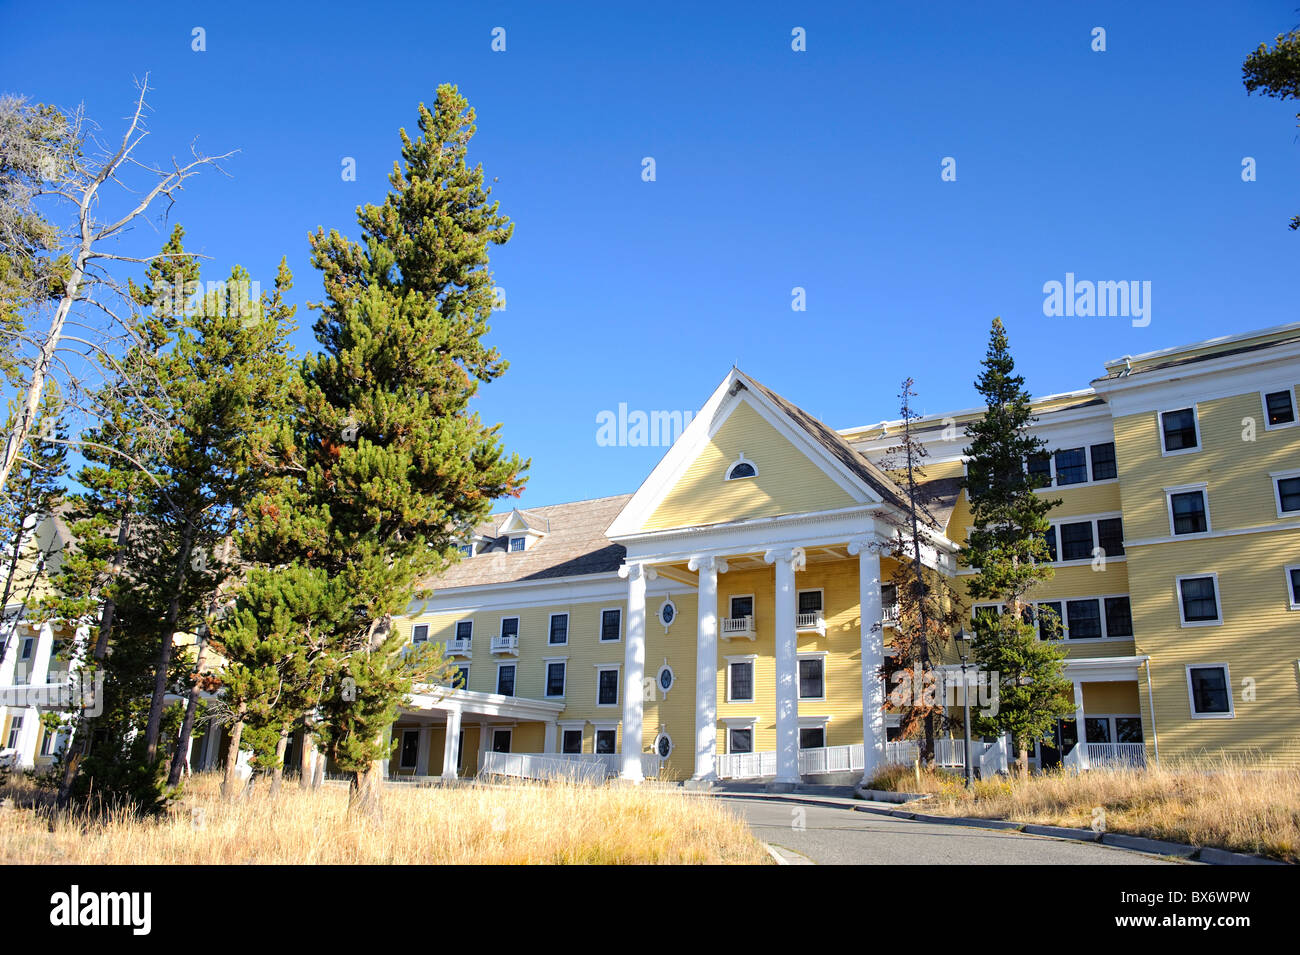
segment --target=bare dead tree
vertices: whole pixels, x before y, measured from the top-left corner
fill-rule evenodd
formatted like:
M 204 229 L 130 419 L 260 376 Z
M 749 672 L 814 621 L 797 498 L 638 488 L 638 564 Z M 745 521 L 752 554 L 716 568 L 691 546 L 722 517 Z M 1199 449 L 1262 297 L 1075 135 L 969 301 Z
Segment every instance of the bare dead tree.
M 47 379 L 58 374 L 66 380 L 65 392 L 75 393 L 82 376 L 67 363 L 66 351 L 111 368 L 116 362 L 107 346 L 115 333 L 103 331 L 105 321 L 121 335 L 132 336 L 134 302 L 128 290 L 110 271 L 115 264 L 147 264 L 159 256 L 135 256 L 109 250 L 110 243 L 123 237 L 134 223 L 150 220 L 151 210 L 162 205 L 164 217 L 187 181 L 208 166 L 221 171 L 220 162 L 234 153 L 206 157 L 191 145 L 192 159 L 183 164 L 173 159 L 169 167 L 144 163 L 135 157 L 141 143 L 149 134 L 145 121 L 148 76 L 139 82 L 135 107 L 124 134 L 115 148 L 99 147 L 97 155 L 87 158 L 80 152 L 44 170 L 51 181 L 39 193 L 75 207 L 75 225 L 62 235 L 61 251 L 66 254 L 66 274 L 60 269 L 61 291 L 51 302 L 52 311 L 47 325 L 38 332 L 9 328 L 10 334 L 33 350 L 0 458 L 0 495 L 33 426 Z M 109 184 L 128 197 L 121 212 L 103 215 Z M 139 176 L 146 181 L 141 189 L 126 182 Z M 87 137 L 98 146 L 93 133 Z

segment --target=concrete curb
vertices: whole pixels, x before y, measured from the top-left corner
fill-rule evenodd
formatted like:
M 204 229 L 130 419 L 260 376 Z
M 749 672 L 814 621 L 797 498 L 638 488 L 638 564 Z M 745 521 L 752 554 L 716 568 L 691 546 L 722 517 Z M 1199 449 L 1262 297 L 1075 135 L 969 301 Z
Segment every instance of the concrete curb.
M 764 842 L 763 846 L 778 865 L 815 865 L 816 863 L 807 857 L 788 849 Z
M 1123 851 L 1131 851 L 1211 865 L 1289 865 L 1284 862 L 1250 854 L 1152 839 L 1123 833 L 1099 833 L 1092 830 L 1021 823 L 1010 820 L 928 815 L 908 810 L 867 805 L 849 800 L 834 800 L 822 797 L 810 796 L 714 792 L 709 795 L 727 798 L 754 798 L 879 814 L 922 823 L 1015 831 L 1034 836 L 1092 842 Z

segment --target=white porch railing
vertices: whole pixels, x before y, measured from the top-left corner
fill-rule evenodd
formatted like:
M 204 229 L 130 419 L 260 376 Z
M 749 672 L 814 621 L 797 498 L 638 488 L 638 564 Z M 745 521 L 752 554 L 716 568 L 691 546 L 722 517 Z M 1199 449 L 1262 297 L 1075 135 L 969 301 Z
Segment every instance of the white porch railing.
M 573 755 L 522 753 L 502 753 L 489 751 L 484 753 L 480 770 L 480 774 L 532 779 L 564 779 L 582 782 L 601 782 L 609 776 L 607 764 L 601 756 L 588 760 L 575 759 Z
M 737 637 L 743 637 L 753 640 L 757 635 L 754 627 L 753 616 L 721 618 L 721 636 L 725 639 Z
M 492 653 L 517 653 L 518 649 L 518 634 L 503 634 L 492 637 L 490 648 Z
M 716 772 L 720 778 L 738 779 L 755 778 L 766 776 L 775 776 L 777 771 L 777 755 L 775 751 L 765 751 L 761 752 L 722 754 L 717 756 Z
M 824 631 L 825 627 L 821 612 L 810 612 L 796 614 L 796 630 L 813 630 Z
M 890 764 L 897 764 L 910 765 L 918 759 L 920 754 L 919 747 L 914 741 L 908 740 L 886 742 L 886 754 L 885 763 Z
M 861 743 L 828 747 L 801 749 L 798 754 L 798 766 L 800 775 L 837 772 L 860 771 L 864 768 L 864 749 Z
M 598 783 L 621 774 L 622 754 L 498 753 L 489 751 L 483 754 L 484 760 L 480 768 L 480 774 L 533 779 L 570 779 L 576 781 Z M 641 753 L 641 765 L 643 776 L 652 779 L 659 777 L 664 760 L 655 753 Z
M 1086 743 L 1088 760 L 1092 767 L 1120 767 L 1145 768 L 1145 743 L 1139 742 L 1131 743 Z

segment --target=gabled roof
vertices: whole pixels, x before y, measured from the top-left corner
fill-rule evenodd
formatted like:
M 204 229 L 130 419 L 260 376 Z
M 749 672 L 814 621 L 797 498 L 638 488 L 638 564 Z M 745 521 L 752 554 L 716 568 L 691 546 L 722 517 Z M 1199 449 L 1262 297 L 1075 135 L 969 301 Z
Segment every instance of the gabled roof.
M 545 516 L 531 511 L 515 508 L 506 515 L 504 520 L 500 523 L 497 534 L 503 535 L 511 531 L 530 531 L 539 535 L 543 535 L 549 532 L 549 521 Z
M 665 500 L 693 462 L 740 404 L 748 403 L 770 424 L 850 499 L 860 505 L 902 505 L 906 495 L 886 473 L 853 448 L 841 435 L 757 380 L 733 367 L 606 532 L 613 539 L 624 539 L 641 533 L 652 513 Z
M 535 508 L 528 511 L 501 512 L 489 516 L 474 532 L 488 541 L 488 546 L 470 558 L 463 558 L 426 585 L 435 590 L 617 572 L 624 559 L 625 548 L 609 540 L 603 531 L 631 496 L 626 494 Z M 522 551 L 508 552 L 508 537 L 497 533 L 511 513 L 526 513 L 550 529 L 546 536 Z

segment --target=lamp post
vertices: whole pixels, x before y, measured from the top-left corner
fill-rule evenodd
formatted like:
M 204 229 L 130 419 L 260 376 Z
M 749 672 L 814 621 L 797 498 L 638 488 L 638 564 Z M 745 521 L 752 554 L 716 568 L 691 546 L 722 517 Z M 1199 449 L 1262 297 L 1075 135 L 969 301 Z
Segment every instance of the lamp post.
M 970 726 L 969 683 L 967 679 L 968 660 L 970 635 L 962 628 L 954 637 L 954 641 L 958 650 L 961 660 L 963 706 L 964 718 L 964 754 L 963 758 L 965 783 L 967 789 L 972 788 L 971 737 Z

